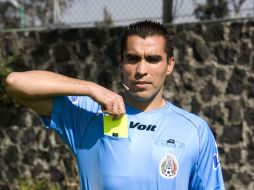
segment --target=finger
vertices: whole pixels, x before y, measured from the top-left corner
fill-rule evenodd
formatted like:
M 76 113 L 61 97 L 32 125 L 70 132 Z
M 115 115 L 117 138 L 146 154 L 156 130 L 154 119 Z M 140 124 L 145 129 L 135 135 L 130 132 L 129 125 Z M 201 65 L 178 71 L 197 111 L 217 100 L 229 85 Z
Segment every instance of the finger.
M 112 114 L 111 114 L 114 119 L 119 118 L 121 115 L 120 111 L 119 108 L 120 110 L 118 103 L 116 102 L 113 107 L 112 110 Z
M 103 111 L 108 113 L 112 113 L 113 110 L 112 109 L 114 105 L 114 102 L 110 96 L 109 98 L 105 98 L 105 102 L 103 108 L 104 110 Z
M 102 111 L 107 114 L 111 115 L 112 117 L 117 118 L 121 117 L 125 112 L 125 107 L 123 99 L 120 95 L 116 94 L 110 94 L 110 96 L 106 97 L 103 105 L 102 106 Z
M 102 106 L 101 109 L 103 113 L 110 115 L 112 115 L 113 111 L 112 112 L 112 108 L 108 108 L 108 106 L 106 107 L 107 106 Z
M 110 115 L 114 117 L 118 117 L 118 112 L 117 107 L 118 107 L 116 103 L 107 102 L 109 103 L 105 105 L 102 110 L 104 113 Z
M 114 112 L 117 117 L 120 117 L 125 114 L 126 110 L 125 112 L 125 107 L 124 102 L 122 97 L 118 95 L 116 98 L 116 100 L 114 106 Z
M 118 101 L 118 114 L 120 115 L 124 115 L 126 113 L 125 106 L 123 99 L 121 96 L 119 96 Z

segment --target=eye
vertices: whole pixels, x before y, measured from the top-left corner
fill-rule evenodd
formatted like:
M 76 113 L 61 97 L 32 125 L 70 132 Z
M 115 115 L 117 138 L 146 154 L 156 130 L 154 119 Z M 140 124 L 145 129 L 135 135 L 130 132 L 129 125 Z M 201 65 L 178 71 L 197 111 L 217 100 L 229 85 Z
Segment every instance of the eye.
M 139 62 L 141 58 L 139 56 L 135 55 L 127 54 L 126 57 L 126 62 L 129 63 L 135 63 Z
M 147 56 L 146 58 L 147 62 L 152 63 L 157 63 L 161 61 L 161 56 Z

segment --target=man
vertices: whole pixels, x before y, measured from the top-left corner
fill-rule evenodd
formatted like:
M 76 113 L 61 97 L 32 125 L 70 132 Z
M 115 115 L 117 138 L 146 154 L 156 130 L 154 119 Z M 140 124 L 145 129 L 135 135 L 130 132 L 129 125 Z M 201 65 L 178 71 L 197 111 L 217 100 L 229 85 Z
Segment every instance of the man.
M 122 51 L 119 59 L 125 91 L 123 98 L 119 95 L 92 82 L 75 79 L 50 72 L 42 71 L 33 71 L 9 74 L 6 79 L 6 88 L 9 95 L 22 104 L 31 108 L 41 115 L 45 125 L 55 130 L 69 146 L 76 158 L 80 177 L 81 189 L 91 190 L 156 190 L 173 189 L 177 190 L 196 189 L 201 190 L 224 189 L 223 182 L 216 144 L 213 136 L 207 124 L 201 118 L 176 107 L 163 98 L 163 89 L 165 78 L 173 72 L 174 62 L 172 42 L 173 37 L 172 33 L 160 24 L 152 21 L 142 21 L 133 24 L 128 27 L 122 42 Z M 108 133 L 112 130 L 117 132 Z

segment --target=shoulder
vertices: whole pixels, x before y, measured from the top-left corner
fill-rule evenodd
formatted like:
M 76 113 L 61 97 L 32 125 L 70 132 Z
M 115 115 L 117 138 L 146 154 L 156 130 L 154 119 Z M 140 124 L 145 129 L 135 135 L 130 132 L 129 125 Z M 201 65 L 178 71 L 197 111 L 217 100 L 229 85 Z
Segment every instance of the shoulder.
M 173 113 L 174 114 L 181 119 L 187 122 L 192 126 L 198 130 L 203 129 L 201 128 L 206 128 L 208 127 L 209 129 L 207 122 L 202 118 L 181 108 L 178 107 L 170 103 L 171 110 Z
M 215 144 L 215 139 L 211 129 L 206 121 L 202 118 L 194 114 L 175 106 L 171 104 L 171 110 L 172 110 L 174 114 L 178 115 L 183 120 L 185 120 L 186 125 L 188 122 L 188 129 L 191 125 L 192 129 L 190 130 L 195 131 L 196 135 L 197 134 L 199 141 L 199 149 L 204 146 L 205 147 L 209 144 L 212 146 L 216 145 Z
M 172 110 L 174 114 L 178 115 L 183 120 L 185 120 L 185 123 L 188 123 L 188 126 L 192 126 L 192 129 L 194 129 L 199 137 L 200 143 L 201 144 L 206 143 L 204 142 L 210 139 L 210 140 L 214 141 L 214 134 L 213 134 L 211 129 L 208 124 L 204 119 L 194 114 L 182 109 L 171 104 L 171 110 Z
M 54 102 L 55 105 L 61 105 L 65 107 L 72 107 L 74 109 L 81 109 L 90 110 L 88 111 L 96 110 L 96 111 L 100 108 L 99 104 L 89 97 L 87 96 L 57 96 L 59 97 L 55 97 Z

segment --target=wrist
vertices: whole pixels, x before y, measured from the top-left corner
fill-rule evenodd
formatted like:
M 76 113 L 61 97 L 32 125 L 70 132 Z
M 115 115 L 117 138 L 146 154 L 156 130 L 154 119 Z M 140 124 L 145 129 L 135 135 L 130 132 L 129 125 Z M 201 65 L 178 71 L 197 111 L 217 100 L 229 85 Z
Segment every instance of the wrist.
M 84 95 L 86 95 L 92 98 L 93 99 L 94 98 L 95 88 L 96 85 L 98 85 L 93 82 L 87 81 L 86 81 L 84 85 L 82 87 L 85 92 Z

